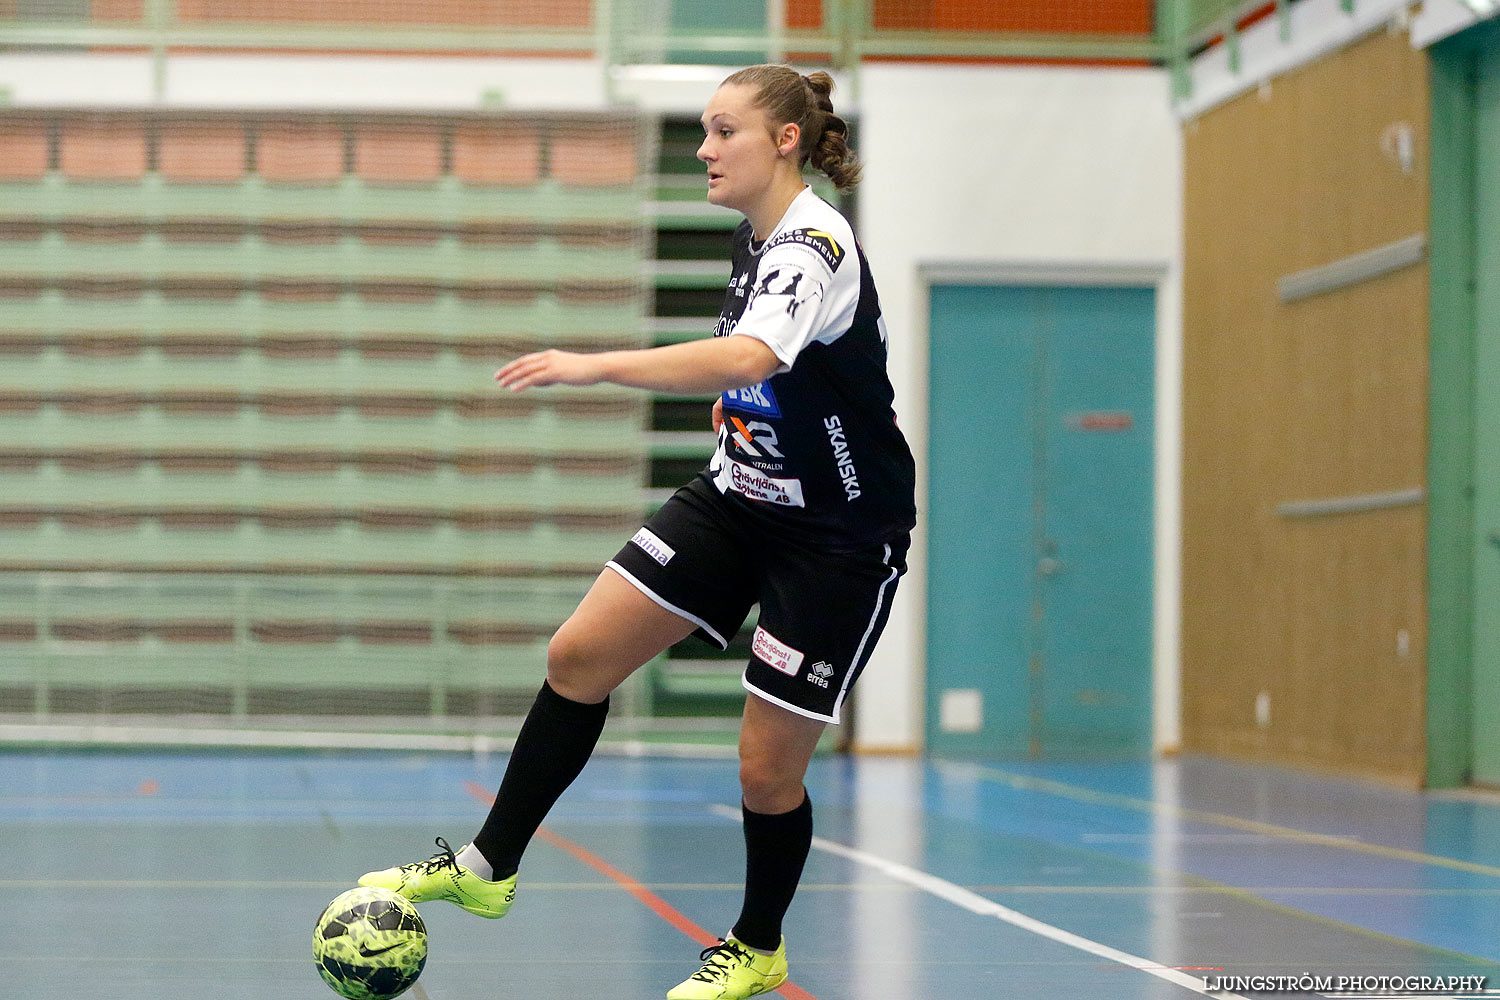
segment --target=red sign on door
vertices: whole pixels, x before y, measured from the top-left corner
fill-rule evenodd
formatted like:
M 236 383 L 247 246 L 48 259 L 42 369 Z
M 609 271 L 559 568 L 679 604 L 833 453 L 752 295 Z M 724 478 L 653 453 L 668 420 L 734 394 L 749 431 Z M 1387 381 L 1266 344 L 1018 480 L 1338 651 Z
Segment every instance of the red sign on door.
M 1119 432 L 1131 430 L 1133 426 L 1133 415 L 1128 412 L 1090 412 L 1067 415 L 1066 424 L 1070 429 L 1083 432 Z

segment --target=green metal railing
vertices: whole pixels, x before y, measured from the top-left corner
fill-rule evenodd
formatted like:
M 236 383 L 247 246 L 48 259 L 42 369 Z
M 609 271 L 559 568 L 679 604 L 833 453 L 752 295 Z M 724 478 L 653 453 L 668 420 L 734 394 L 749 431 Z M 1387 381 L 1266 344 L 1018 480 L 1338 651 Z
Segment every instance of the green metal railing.
M 1164 62 L 1173 70 L 1175 96 L 1180 99 L 1191 95 L 1187 66 L 1193 56 L 1212 44 L 1219 43 L 1226 47 L 1230 69 L 1238 73 L 1240 66 L 1240 33 L 1250 20 L 1268 16 L 1275 19 L 1283 43 L 1292 41 L 1291 9 L 1298 0 L 1159 0 L 1156 34 L 1166 54 Z M 1355 14 L 1356 0 L 1338 0 L 1344 14 Z

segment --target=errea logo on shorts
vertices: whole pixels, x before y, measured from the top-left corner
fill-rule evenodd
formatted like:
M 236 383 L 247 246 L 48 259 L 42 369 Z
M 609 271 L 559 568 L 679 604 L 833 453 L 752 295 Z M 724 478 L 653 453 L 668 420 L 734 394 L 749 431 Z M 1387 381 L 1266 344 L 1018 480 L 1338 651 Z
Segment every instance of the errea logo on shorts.
M 675 550 L 664 542 L 647 528 L 641 527 L 631 541 L 664 567 L 675 554 Z
M 775 669 L 790 676 L 796 676 L 800 669 L 804 656 L 803 652 L 794 649 L 771 636 L 764 628 L 757 626 L 753 636 L 752 654 Z
M 806 678 L 808 682 L 826 689 L 829 685 L 829 680 L 835 672 L 834 668 L 829 662 L 820 660 L 812 665 Z

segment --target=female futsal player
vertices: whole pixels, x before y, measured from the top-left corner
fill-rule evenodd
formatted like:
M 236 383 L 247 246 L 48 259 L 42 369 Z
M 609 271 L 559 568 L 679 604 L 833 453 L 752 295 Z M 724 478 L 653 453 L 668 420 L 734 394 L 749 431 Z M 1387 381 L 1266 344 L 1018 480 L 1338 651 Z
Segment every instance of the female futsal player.
M 738 746 L 747 864 L 743 910 L 723 942 L 701 954 L 702 968 L 667 994 L 670 1000 L 732 1000 L 774 991 L 788 976 L 782 921 L 797 887 L 812 840 L 812 811 L 803 780 L 824 725 L 839 722 L 841 706 L 885 625 L 914 522 L 914 461 L 893 416 L 884 326 L 869 268 L 846 220 L 804 184 L 801 170 L 808 161 L 847 191 L 860 171 L 845 143 L 846 125 L 832 110 L 830 77 L 767 64 L 735 72 L 716 90 L 702 118 L 706 136 L 696 156 L 707 165 L 709 201 L 745 215 L 734 235 L 733 272 L 713 338 L 646 350 L 582 354 L 550 350 L 518 358 L 496 373 L 499 384 L 515 392 L 536 386 L 611 383 L 673 393 L 722 392 L 711 414 L 719 445 L 708 467 L 664 504 L 617 554 L 549 644 L 545 682 L 521 730 L 491 812 L 473 842 L 454 854 L 443 840 L 434 858 L 365 875 L 359 884 L 388 887 L 415 901 L 443 898 L 481 916 L 502 917 L 511 906 L 522 854 L 550 808 L 586 764 L 603 729 L 610 693 L 639 667 L 691 633 L 726 647 L 757 600 L 762 607 L 743 684 L 748 691 Z

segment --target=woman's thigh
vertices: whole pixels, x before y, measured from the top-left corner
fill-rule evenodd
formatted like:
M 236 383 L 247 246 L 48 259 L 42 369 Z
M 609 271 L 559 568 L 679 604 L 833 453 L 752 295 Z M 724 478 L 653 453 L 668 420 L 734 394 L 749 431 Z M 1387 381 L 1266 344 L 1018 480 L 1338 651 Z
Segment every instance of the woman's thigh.
M 548 647 L 548 682 L 562 696 L 585 703 L 598 703 L 641 666 L 693 632 L 696 624 L 654 602 L 615 571 L 607 568 L 602 572 L 568 620 L 558 630 Z

